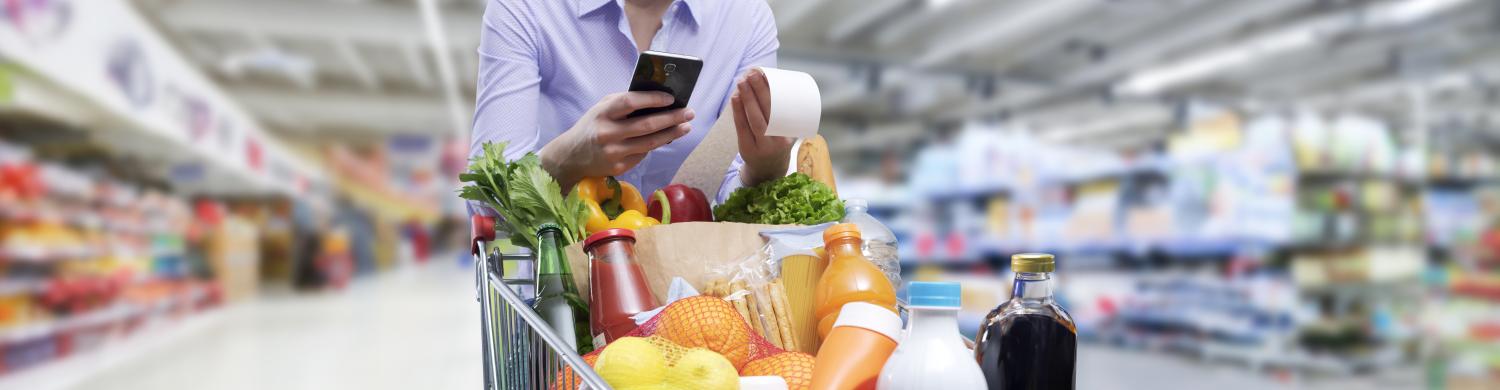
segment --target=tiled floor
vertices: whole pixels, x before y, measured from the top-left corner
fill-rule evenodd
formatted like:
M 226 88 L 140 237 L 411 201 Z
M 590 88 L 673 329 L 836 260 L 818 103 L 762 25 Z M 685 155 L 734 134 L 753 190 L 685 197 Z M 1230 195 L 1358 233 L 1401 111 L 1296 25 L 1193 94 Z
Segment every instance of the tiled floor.
M 176 324 L 153 335 L 142 335 L 108 348 L 98 357 L 79 359 L 33 373 L 55 377 L 18 382 L 0 381 L 0 388 L 36 390 L 60 388 L 133 390 L 214 389 L 478 389 L 482 381 L 478 346 L 477 305 L 473 303 L 470 270 L 448 263 L 409 268 L 360 281 L 344 292 L 306 295 L 276 294 Z M 1080 351 L 1078 383 L 1080 389 L 1278 389 L 1413 388 L 1410 382 L 1393 386 L 1388 382 L 1339 381 L 1315 383 L 1277 380 L 1233 366 L 1197 363 L 1183 358 L 1083 345 Z
M 216 325 L 127 363 L 121 364 L 78 384 L 77 389 L 320 389 L 477 389 L 482 382 L 478 338 L 478 308 L 474 301 L 469 269 L 446 264 L 434 264 L 424 267 L 412 267 L 354 284 L 348 292 L 268 297 L 230 309 Z

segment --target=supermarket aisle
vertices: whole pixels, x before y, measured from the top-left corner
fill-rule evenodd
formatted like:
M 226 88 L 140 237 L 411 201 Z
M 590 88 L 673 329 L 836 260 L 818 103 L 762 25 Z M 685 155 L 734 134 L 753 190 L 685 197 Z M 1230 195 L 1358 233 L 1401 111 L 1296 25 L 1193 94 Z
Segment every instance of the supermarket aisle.
M 180 389 L 351 389 L 478 388 L 482 382 L 475 325 L 479 321 L 468 270 L 445 261 L 383 274 L 354 284 L 347 292 L 326 294 L 273 296 L 232 307 L 218 323 L 149 353 L 105 370 L 101 375 L 80 381 L 77 389 L 161 390 Z

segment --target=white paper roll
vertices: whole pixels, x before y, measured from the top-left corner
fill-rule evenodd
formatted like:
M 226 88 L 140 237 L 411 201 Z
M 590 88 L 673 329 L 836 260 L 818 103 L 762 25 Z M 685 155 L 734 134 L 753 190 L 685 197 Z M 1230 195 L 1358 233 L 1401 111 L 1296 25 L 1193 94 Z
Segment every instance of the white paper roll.
M 818 133 L 821 114 L 821 100 L 819 88 L 813 78 L 808 74 L 801 72 L 761 67 L 759 69 L 766 75 L 771 95 L 771 109 L 766 135 L 799 138 L 810 137 Z

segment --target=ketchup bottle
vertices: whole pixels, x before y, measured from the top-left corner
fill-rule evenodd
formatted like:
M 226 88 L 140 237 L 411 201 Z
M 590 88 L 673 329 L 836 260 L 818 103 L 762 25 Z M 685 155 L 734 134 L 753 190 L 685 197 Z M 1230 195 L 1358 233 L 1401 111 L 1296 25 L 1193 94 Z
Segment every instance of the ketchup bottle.
M 584 243 L 584 248 L 590 259 L 590 291 L 589 295 L 590 327 L 596 345 L 602 345 L 624 336 L 636 328 L 633 315 L 661 306 L 652 293 L 639 264 L 635 260 L 634 251 L 635 235 L 631 229 L 607 229 L 589 236 Z

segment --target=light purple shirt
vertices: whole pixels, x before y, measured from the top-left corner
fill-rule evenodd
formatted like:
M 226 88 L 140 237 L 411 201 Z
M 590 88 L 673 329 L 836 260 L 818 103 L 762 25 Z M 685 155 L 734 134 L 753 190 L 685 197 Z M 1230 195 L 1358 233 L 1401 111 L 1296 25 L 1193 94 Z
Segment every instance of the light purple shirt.
M 639 52 L 623 11 L 623 0 L 491 0 L 483 17 L 476 109 L 471 140 L 471 156 L 476 155 L 484 142 L 509 141 L 505 157 L 513 159 L 538 150 L 571 127 L 584 113 L 606 95 L 627 90 Z M 649 50 L 688 55 L 703 59 L 703 67 L 688 106 L 696 112 L 691 133 L 648 154 L 639 165 L 617 178 L 630 182 L 646 194 L 668 184 L 682 163 L 705 136 L 732 94 L 736 79 L 754 66 L 775 66 L 778 46 L 776 25 L 768 5 L 762 0 L 675 0 L 669 7 Z M 743 165 L 738 157 L 727 174 L 719 199 L 739 185 L 739 167 Z

